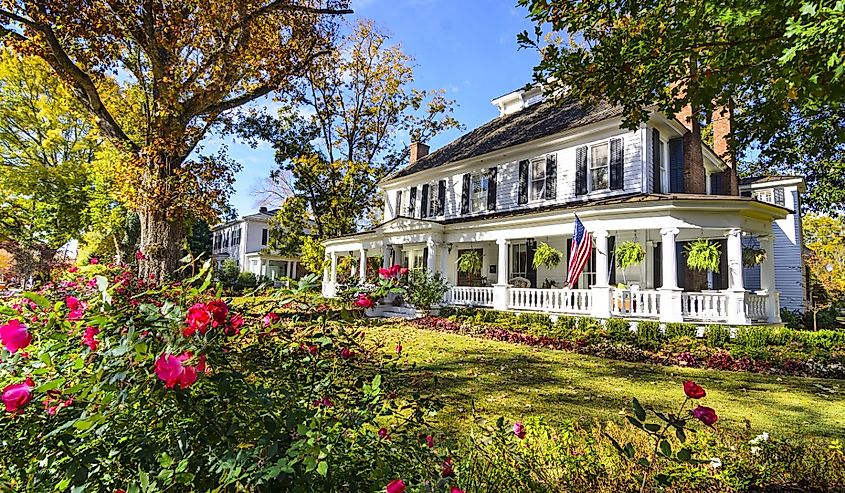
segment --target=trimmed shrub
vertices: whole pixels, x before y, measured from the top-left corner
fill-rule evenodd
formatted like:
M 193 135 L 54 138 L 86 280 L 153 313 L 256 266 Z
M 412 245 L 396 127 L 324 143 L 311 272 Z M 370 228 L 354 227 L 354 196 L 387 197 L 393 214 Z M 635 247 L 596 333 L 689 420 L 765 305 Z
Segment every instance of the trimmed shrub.
M 730 328 L 722 325 L 709 325 L 705 327 L 704 336 L 707 346 L 715 348 L 724 348 L 731 342 Z
M 517 324 L 524 326 L 534 326 L 548 330 L 552 327 L 552 322 L 550 316 L 544 313 L 520 313 L 517 317 Z
M 594 331 L 602 328 L 601 322 L 593 317 L 580 317 L 578 320 L 578 330 L 583 333 Z
M 738 346 L 747 349 L 758 349 L 765 348 L 768 343 L 771 328 L 763 326 L 750 326 L 748 327 L 741 327 L 737 329 L 734 343 Z
M 618 318 L 613 318 L 606 320 L 605 327 L 611 340 L 618 342 L 623 342 L 635 340 L 637 336 L 630 329 L 630 324 L 627 320 Z
M 661 331 L 659 322 L 651 321 L 640 321 L 637 326 L 637 343 L 644 348 L 652 350 L 655 350 L 659 348 L 665 338 Z
M 553 327 L 549 331 L 549 335 L 559 338 L 569 340 L 574 339 L 577 334 L 578 317 L 568 316 L 559 316 Z
M 667 323 L 665 329 L 665 338 L 672 340 L 686 337 L 696 339 L 698 330 L 696 325 L 687 323 Z
M 499 321 L 502 314 L 507 312 L 500 312 L 493 310 L 476 310 L 474 317 L 474 321 L 481 324 L 488 323 L 495 323 Z

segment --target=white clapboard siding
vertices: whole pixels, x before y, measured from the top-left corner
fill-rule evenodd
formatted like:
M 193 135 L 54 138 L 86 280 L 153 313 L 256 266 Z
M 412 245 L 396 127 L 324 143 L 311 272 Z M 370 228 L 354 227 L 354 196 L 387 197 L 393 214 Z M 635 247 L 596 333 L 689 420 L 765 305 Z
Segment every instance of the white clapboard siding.
M 780 306 L 791 310 L 803 310 L 805 306 L 805 295 L 806 291 L 804 275 L 803 276 L 802 247 L 803 240 L 799 214 L 794 213 L 789 215 L 784 219 L 775 221 L 773 225 L 774 243 L 775 277 L 776 287 L 780 295 Z M 791 186 L 784 189 L 785 207 L 797 212 L 799 205 L 799 193 L 797 187 Z

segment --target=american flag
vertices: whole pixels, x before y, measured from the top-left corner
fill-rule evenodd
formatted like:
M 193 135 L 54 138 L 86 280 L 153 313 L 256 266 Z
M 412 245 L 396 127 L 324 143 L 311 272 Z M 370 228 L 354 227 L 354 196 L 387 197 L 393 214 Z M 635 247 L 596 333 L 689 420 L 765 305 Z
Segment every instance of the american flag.
M 567 285 L 571 288 L 577 285 L 577 282 L 591 254 L 592 248 L 592 239 L 591 234 L 587 231 L 577 215 L 575 215 L 575 224 L 574 233 L 571 245 L 568 269 Z

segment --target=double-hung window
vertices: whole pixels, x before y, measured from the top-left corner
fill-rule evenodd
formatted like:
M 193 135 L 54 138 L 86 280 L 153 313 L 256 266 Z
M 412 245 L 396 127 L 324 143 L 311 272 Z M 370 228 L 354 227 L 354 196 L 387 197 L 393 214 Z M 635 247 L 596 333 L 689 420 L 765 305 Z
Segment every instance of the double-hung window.
M 536 201 L 543 200 L 545 197 L 546 175 L 546 157 L 544 156 L 533 158 L 530 162 L 531 169 L 530 186 L 530 201 Z
M 609 142 L 604 143 L 591 146 L 590 151 L 589 190 L 592 191 L 604 190 L 609 188 Z
M 429 185 L 428 190 L 429 194 L 428 199 L 428 217 L 436 217 L 438 214 L 439 205 L 438 200 L 438 183 L 434 182 Z
M 524 242 L 520 244 L 511 244 L 511 265 L 510 278 L 521 277 L 525 278 L 527 274 L 528 262 L 527 246 Z
M 485 172 L 471 174 L 471 208 L 472 212 L 487 211 L 487 204 L 489 184 L 489 174 Z

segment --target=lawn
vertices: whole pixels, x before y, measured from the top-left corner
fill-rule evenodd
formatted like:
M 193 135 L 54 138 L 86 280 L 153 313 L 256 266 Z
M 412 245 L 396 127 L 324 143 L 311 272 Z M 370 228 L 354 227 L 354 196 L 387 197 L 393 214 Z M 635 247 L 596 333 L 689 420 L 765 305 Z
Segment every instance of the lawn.
M 738 430 L 749 425 L 754 433 L 768 432 L 792 436 L 842 436 L 845 432 L 845 381 L 659 366 L 623 362 L 547 349 L 542 349 L 425 330 L 395 321 L 368 328 L 368 336 L 371 340 L 384 342 L 386 352 L 400 342 L 403 346 L 403 358 L 406 363 L 405 376 L 413 387 L 442 398 L 446 404 L 438 418 L 444 426 L 458 430 L 466 428 L 474 412 L 487 418 L 502 416 L 512 420 L 538 415 L 552 422 L 576 419 L 620 419 L 632 397 L 636 397 L 644 404 L 666 409 L 677 407 L 683 397 L 682 382 L 690 378 L 708 390 L 702 404 L 715 408 L 720 416 L 718 426 Z

